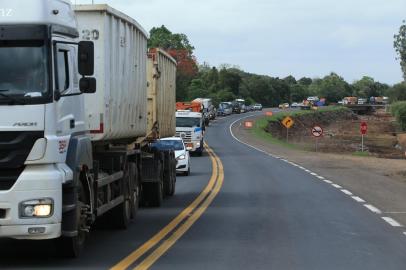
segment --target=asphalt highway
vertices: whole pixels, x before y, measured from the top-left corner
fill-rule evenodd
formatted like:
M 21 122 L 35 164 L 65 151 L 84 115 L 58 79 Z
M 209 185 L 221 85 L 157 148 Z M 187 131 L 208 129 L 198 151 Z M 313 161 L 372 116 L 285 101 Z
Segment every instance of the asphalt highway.
M 406 269 L 406 237 L 398 227 L 389 225 L 378 215 L 337 188 L 299 167 L 238 142 L 230 133 L 230 125 L 244 115 L 235 115 L 215 121 L 208 129 L 206 140 L 211 149 L 202 157 L 192 157 L 192 174 L 188 177 L 178 177 L 177 190 L 175 197 L 166 200 L 161 209 L 141 209 L 134 224 L 127 231 L 96 230 L 91 234 L 87 249 L 79 259 L 67 260 L 53 256 L 54 251 L 50 243 L 44 243 L 9 240 L 0 240 L 0 269 L 16 268 L 61 269 L 123 269 L 206 269 L 396 269 Z M 171 226 L 172 222 L 179 217 L 179 222 Z M 168 227 L 167 234 L 161 231 Z

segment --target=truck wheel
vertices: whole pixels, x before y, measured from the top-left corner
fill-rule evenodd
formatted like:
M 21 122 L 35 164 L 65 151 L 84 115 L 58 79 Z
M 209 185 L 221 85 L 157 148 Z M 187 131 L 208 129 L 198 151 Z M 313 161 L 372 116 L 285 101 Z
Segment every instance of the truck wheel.
M 158 182 L 152 183 L 150 183 L 150 191 L 149 196 L 150 194 L 150 201 L 149 199 L 150 206 L 155 207 L 159 207 L 162 205 L 164 193 L 163 176 L 163 171 L 164 169 L 161 162 L 159 166 L 158 165 L 159 170 L 158 177 Z
M 150 201 L 150 206 L 155 207 L 159 207 L 162 205 L 163 199 L 163 186 L 162 182 L 157 182 L 159 183 L 150 183 L 151 190 L 150 197 L 151 197 L 149 203 Z
M 131 194 L 132 194 L 130 187 L 130 182 L 131 184 L 130 178 L 129 167 L 131 166 L 126 166 L 124 174 L 124 178 L 121 180 L 125 182 L 124 183 L 123 186 L 125 190 L 123 190 L 124 198 L 124 202 L 119 205 L 115 208 L 111 210 L 112 212 L 112 217 L 111 221 L 112 221 L 114 227 L 120 229 L 127 229 L 128 226 L 131 218 L 132 204 Z
M 89 229 L 87 225 L 87 216 L 81 212 L 86 211 L 86 194 L 84 190 L 83 183 L 79 180 L 79 185 L 77 189 L 77 200 L 75 214 L 76 219 L 75 219 L 77 235 L 72 237 L 67 237 L 63 236 L 56 240 L 56 244 L 58 252 L 62 257 L 71 258 L 75 258 L 79 256 L 83 250 L 85 245 L 86 239 L 89 232 Z
M 170 158 L 170 162 L 167 179 L 165 179 L 165 195 L 169 196 L 173 196 L 173 195 L 175 191 L 174 191 L 176 179 L 176 161 L 174 156 L 171 156 Z
M 139 176 L 139 172 L 138 172 L 136 164 L 132 161 L 130 164 L 129 162 L 130 180 L 130 192 L 131 212 L 131 219 L 135 219 L 136 215 L 137 214 L 140 202 L 140 195 Z
M 175 159 L 173 159 L 173 160 L 170 172 L 171 178 L 170 176 L 169 188 L 166 194 L 166 195 L 171 196 L 173 196 L 175 194 L 176 178 L 176 166 Z

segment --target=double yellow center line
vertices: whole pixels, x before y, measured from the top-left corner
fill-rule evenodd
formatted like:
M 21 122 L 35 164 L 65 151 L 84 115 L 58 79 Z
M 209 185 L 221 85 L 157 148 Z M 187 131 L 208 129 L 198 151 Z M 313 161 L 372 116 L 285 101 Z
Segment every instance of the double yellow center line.
M 212 164 L 212 175 L 208 184 L 198 197 L 173 220 L 159 232 L 137 249 L 117 264 L 110 269 L 113 270 L 117 270 L 128 269 L 130 266 L 135 265 L 134 270 L 148 269 L 180 239 L 202 215 L 210 205 L 219 192 L 223 184 L 224 178 L 224 169 L 221 161 L 211 148 L 206 145 L 206 149 L 209 154 Z M 137 261 L 148 253 L 149 253 L 143 260 L 138 263 Z

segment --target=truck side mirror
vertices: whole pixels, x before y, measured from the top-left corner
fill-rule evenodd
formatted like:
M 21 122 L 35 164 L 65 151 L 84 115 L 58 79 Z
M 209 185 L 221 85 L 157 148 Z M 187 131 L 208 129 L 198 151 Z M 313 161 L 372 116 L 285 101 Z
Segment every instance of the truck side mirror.
M 78 47 L 78 64 L 79 74 L 83 76 L 90 76 L 94 74 L 94 43 L 90 41 L 80 41 Z
M 80 79 L 79 84 L 80 91 L 83 93 L 91 94 L 96 92 L 96 80 L 97 79 L 88 77 L 84 77 Z

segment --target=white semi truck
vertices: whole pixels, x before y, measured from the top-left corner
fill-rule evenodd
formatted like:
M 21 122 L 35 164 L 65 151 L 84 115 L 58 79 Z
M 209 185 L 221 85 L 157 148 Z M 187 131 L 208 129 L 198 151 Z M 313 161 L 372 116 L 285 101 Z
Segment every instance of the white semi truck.
M 104 215 L 112 215 L 106 219 L 115 227 L 126 228 L 136 213 L 140 199 L 150 206 L 159 206 L 165 194 L 170 195 L 174 193 L 176 177 L 176 161 L 172 149 L 161 150 L 150 146 L 161 137 L 175 136 L 175 82 L 176 62 L 162 51 L 152 51 L 147 59 L 147 34 L 135 20 L 105 5 L 93 5 L 72 7 L 69 0 L 28 0 L 10 1 L 0 0 L 0 7 L 7 8 L 7 16 L 0 16 L 0 238 L 31 239 L 56 239 L 61 254 L 68 256 L 77 256 L 84 247 L 86 237 L 95 221 Z
M 202 156 L 204 149 L 204 136 L 205 128 L 204 117 L 202 113 L 189 111 L 190 110 L 178 110 L 176 113 L 176 136 L 181 137 L 186 145 L 186 149 L 192 153 L 196 153 L 197 155 Z

